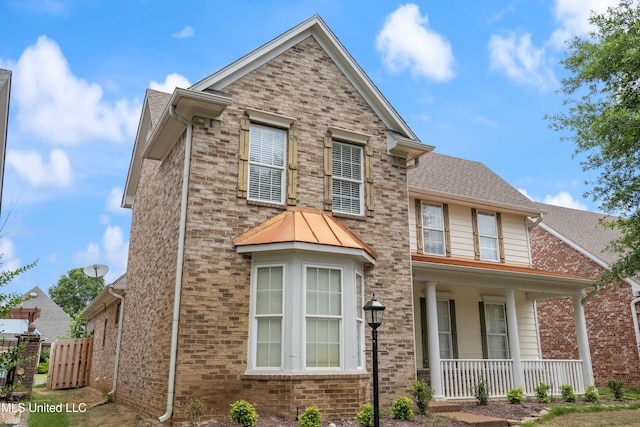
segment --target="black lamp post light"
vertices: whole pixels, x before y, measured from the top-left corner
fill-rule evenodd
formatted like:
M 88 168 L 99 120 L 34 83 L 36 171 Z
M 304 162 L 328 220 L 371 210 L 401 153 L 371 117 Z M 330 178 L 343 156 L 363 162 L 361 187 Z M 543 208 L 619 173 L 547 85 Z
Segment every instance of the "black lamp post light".
M 372 341 L 373 363 L 373 398 L 374 420 L 374 427 L 379 427 L 379 406 L 378 383 L 378 361 L 377 338 L 377 329 L 382 323 L 385 306 L 375 298 L 375 294 L 373 294 L 372 299 L 366 303 L 363 307 L 368 325 L 372 328 Z

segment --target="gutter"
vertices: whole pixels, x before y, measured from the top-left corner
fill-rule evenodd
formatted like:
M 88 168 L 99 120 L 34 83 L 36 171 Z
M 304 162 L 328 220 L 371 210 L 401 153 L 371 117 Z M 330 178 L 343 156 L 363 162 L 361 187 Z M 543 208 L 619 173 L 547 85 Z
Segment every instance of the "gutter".
M 631 310 L 633 319 L 635 335 L 636 337 L 636 347 L 638 351 L 639 356 L 640 358 L 640 332 L 638 319 L 637 310 L 636 306 L 639 301 L 640 303 L 640 297 L 635 297 L 631 302 Z
M 118 371 L 119 363 L 121 342 L 123 322 L 124 302 L 124 297 L 113 292 L 113 285 L 108 287 L 108 292 L 114 297 L 120 300 L 119 319 L 117 339 L 115 360 L 114 369 L 114 373 L 112 390 L 106 394 L 110 398 L 114 397 L 117 386 Z
M 178 337 L 180 305 L 182 282 L 187 208 L 187 201 L 190 171 L 193 126 L 192 122 L 178 115 L 175 111 L 175 106 L 171 103 L 169 111 L 170 116 L 186 126 L 185 151 L 183 174 L 183 180 L 180 211 L 180 219 L 175 283 L 170 355 L 167 395 L 166 412 L 158 418 L 160 422 L 165 422 L 172 416 L 174 395 Z

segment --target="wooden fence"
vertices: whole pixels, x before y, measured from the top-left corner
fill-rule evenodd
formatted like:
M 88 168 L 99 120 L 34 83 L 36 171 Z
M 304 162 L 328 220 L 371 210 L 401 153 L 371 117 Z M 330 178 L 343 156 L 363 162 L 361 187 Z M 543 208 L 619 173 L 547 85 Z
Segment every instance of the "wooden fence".
M 51 390 L 75 388 L 87 386 L 89 382 L 93 344 L 93 337 L 89 338 L 67 339 L 57 340 L 52 344 L 49 362 L 49 368 L 47 380 L 47 388 Z

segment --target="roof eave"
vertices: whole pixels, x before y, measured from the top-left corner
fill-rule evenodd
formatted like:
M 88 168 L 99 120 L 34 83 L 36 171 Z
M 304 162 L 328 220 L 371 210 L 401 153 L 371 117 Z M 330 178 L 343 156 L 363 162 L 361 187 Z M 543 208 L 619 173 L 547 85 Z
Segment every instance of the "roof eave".
M 376 259 L 364 249 L 352 248 L 310 243 L 302 242 L 280 242 L 276 243 L 236 246 L 236 253 L 243 253 L 268 252 L 290 250 L 298 250 L 319 252 L 357 257 L 370 264 L 375 266 Z

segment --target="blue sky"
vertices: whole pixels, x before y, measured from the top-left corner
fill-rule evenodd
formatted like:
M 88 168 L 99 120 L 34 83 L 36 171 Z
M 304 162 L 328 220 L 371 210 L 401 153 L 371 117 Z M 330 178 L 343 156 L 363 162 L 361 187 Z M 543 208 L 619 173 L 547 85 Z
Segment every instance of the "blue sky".
M 314 14 L 320 15 L 371 79 L 424 143 L 436 146 L 439 153 L 482 162 L 533 200 L 596 211 L 599 204 L 583 198 L 586 176 L 577 159 L 572 159 L 573 145 L 560 142 L 560 135 L 549 129 L 543 115 L 563 111 L 562 97 L 554 92 L 565 73 L 558 63 L 565 53 L 564 39 L 587 34 L 589 9 L 602 10 L 616 1 L 596 0 L 439 0 L 406 2 L 323 0 L 294 1 L 122 0 L 3 0 L 0 4 L 0 67 L 13 71 L 2 216 L 7 221 L 0 238 L 3 269 L 12 269 L 39 259 L 38 265 L 2 290 L 22 293 L 37 285 L 45 291 L 70 269 L 100 262 L 111 267 L 106 279 L 110 283 L 126 271 L 131 211 L 119 208 L 145 89 L 149 87 L 170 92 L 177 86 L 188 87 L 271 40 Z

